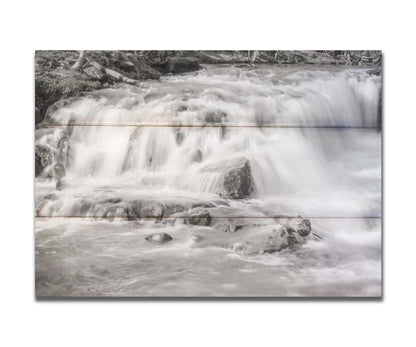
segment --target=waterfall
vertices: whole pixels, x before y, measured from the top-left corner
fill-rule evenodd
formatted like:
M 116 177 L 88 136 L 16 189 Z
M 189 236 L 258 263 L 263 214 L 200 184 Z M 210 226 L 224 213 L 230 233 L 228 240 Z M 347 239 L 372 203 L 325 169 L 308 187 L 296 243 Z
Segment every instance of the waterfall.
M 380 176 L 378 153 L 366 172 L 354 172 L 355 164 L 361 169 L 360 149 L 378 152 L 377 116 L 381 84 L 380 77 L 369 74 L 365 69 L 301 70 L 269 67 L 249 69 L 233 67 L 210 67 L 191 75 L 165 77 L 161 82 L 153 82 L 143 87 L 122 86 L 114 90 L 101 90 L 76 100 L 53 113 L 46 122 L 61 124 L 75 124 L 70 136 L 70 159 L 67 169 L 68 186 L 78 185 L 87 178 L 89 184 L 131 185 L 145 189 L 172 189 L 182 192 L 218 193 L 222 181 L 221 166 L 214 172 L 207 172 L 207 166 L 242 157 L 249 159 L 255 188 L 255 197 L 292 195 L 328 196 L 335 191 L 342 191 L 347 196 L 351 187 L 364 184 L 363 178 L 371 173 Z

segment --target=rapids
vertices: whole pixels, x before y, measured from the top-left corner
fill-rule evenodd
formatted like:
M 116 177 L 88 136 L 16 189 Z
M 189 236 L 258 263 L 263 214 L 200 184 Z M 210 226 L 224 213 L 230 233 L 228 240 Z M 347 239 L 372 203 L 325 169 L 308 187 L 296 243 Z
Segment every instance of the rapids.
M 381 294 L 381 136 L 378 119 L 381 78 L 364 68 L 301 66 L 212 66 L 193 73 L 162 77 L 160 81 L 146 82 L 137 87 L 127 85 L 97 91 L 69 101 L 50 111 L 36 134 L 36 143 L 55 151 L 60 138 L 66 133 L 69 145 L 64 189 L 56 192 L 54 181 L 47 175 L 40 175 L 36 180 L 37 215 L 36 226 L 36 295 L 170 296 L 376 296 Z M 252 225 L 234 233 L 225 233 L 211 227 L 163 223 L 147 220 L 130 220 L 121 215 L 113 221 L 97 218 L 97 209 L 93 206 L 80 216 L 81 200 L 118 199 L 126 202 L 140 197 L 164 200 L 209 202 L 217 214 L 225 213 L 230 219 L 243 220 L 249 216 L 261 218 L 272 226 L 277 216 L 300 216 L 311 219 L 313 233 L 320 236 L 298 247 L 270 254 L 248 254 L 236 251 L 235 245 L 263 233 L 262 227 Z M 250 164 L 253 191 L 248 199 L 223 198 L 224 174 L 238 158 L 246 158 Z M 156 231 L 168 232 L 174 241 L 161 245 L 151 244 L 144 239 L 146 235 Z

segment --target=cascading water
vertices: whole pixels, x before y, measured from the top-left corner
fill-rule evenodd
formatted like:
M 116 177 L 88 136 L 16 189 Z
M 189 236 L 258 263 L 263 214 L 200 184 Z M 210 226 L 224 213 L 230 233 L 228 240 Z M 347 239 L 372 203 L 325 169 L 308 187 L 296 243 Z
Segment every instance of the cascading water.
M 177 241 L 170 246 L 149 250 L 146 241 L 137 241 L 137 251 L 149 265 L 145 272 L 160 274 L 152 278 L 132 270 L 123 286 L 111 294 L 163 295 L 171 290 L 174 283 L 179 283 L 185 295 L 249 295 L 254 292 L 260 295 L 374 295 L 379 293 L 380 273 L 381 156 L 381 135 L 378 129 L 378 119 L 381 78 L 363 69 L 355 68 L 255 67 L 209 66 L 195 73 L 163 77 L 161 81 L 146 83 L 139 87 L 125 86 L 95 92 L 68 103 L 48 116 L 44 123 L 49 127 L 38 129 L 37 144 L 51 149 L 56 156 L 58 139 L 68 135 L 68 150 L 64 190 L 56 191 L 54 181 L 47 178 L 47 168 L 36 181 L 37 197 L 53 193 L 54 199 L 42 199 L 37 208 L 38 216 L 100 216 L 96 204 L 101 199 L 115 199 L 121 218 L 129 215 L 129 205 L 123 202 L 144 197 L 163 200 L 187 201 L 197 199 L 212 204 L 213 216 L 224 213 L 240 219 L 252 215 L 256 217 L 295 216 L 300 215 L 311 218 L 313 231 L 319 234 L 320 241 L 312 240 L 296 250 L 286 250 L 272 254 L 247 255 L 236 252 L 235 245 L 257 233 L 255 228 L 232 234 L 220 232 L 214 237 L 203 228 L 191 227 L 182 224 L 171 226 L 146 222 L 139 228 L 127 220 L 120 222 L 122 226 L 104 220 L 94 223 L 82 219 L 69 227 L 64 220 L 48 219 L 37 222 L 37 231 L 73 229 L 74 244 L 86 237 L 93 241 L 100 229 L 108 236 L 106 244 L 101 238 L 93 247 L 101 254 L 107 252 L 112 242 L 123 243 L 128 249 L 115 248 L 113 256 L 126 258 L 136 229 L 167 229 Z M 227 175 L 236 163 L 248 163 L 250 179 L 243 184 L 250 185 L 242 199 L 230 198 L 224 188 Z M 197 272 L 209 270 L 219 278 L 201 280 L 202 286 L 195 285 Z M 178 275 L 187 259 L 194 265 L 193 269 Z M 269 283 L 268 292 L 260 293 L 256 281 Z M 103 284 L 94 294 L 106 294 L 111 290 Z M 218 263 L 206 256 L 219 253 L 222 258 Z M 226 283 L 227 274 L 234 271 L 234 283 Z M 124 239 L 113 230 L 121 228 L 127 233 Z M 139 276 L 145 285 L 139 288 L 133 284 Z M 166 280 L 169 271 L 177 274 L 177 279 Z M 319 281 L 328 281 L 325 289 L 318 286 Z M 253 283 L 244 285 L 248 273 Z M 158 259 L 161 249 L 167 258 Z M 76 293 L 83 293 L 86 288 L 78 288 Z M 101 267 L 110 266 L 105 260 Z

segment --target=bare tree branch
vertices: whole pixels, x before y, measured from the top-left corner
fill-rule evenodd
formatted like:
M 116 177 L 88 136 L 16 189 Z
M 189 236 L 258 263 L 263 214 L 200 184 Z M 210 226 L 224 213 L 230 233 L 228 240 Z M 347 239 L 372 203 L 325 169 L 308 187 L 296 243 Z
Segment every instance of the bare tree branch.
M 81 50 L 78 58 L 74 65 L 71 68 L 71 69 L 78 70 L 81 68 L 84 63 L 85 59 L 85 51 L 83 50 Z

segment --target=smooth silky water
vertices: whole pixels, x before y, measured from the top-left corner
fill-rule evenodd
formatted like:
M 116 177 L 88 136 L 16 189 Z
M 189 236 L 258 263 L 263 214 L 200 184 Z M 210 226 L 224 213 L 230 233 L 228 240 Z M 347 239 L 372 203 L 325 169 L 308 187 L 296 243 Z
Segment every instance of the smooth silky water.
M 205 66 L 201 71 L 175 76 L 165 76 L 159 81 L 147 82 L 138 87 L 126 86 L 98 91 L 72 101 L 48 115 L 44 123 L 75 124 L 70 136 L 65 189 L 56 192 L 54 180 L 41 177 L 36 179 L 36 197 L 52 193 L 59 198 L 45 204 L 37 213 L 46 217 L 36 218 L 36 295 L 41 296 L 380 296 L 381 290 L 381 133 L 377 128 L 381 79 L 364 68 L 343 67 Z M 313 233 L 320 236 L 298 247 L 270 254 L 245 254 L 236 250 L 234 245 L 261 232 L 260 227 L 229 233 L 202 226 L 185 225 L 178 221 L 173 225 L 153 220 L 99 219 L 92 212 L 85 218 L 64 218 L 77 215 L 80 201 L 91 197 L 129 199 L 147 197 L 178 200 L 197 199 L 211 202 L 220 209 L 226 204 L 236 218 L 255 216 L 274 224 L 273 216 L 300 216 L 311 219 Z M 218 196 L 222 184 L 221 165 L 241 157 L 249 159 L 254 186 L 252 197 L 243 200 L 223 199 Z M 62 127 L 38 130 L 36 142 L 48 146 L 61 136 Z M 147 234 L 166 231 L 174 240 L 165 244 L 156 244 L 144 240 Z

